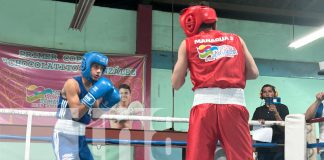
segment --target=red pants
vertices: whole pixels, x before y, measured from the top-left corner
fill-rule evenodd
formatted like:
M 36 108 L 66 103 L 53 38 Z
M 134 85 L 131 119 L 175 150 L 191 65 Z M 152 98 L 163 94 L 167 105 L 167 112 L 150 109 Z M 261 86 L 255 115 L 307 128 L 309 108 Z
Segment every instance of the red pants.
M 228 104 L 201 104 L 196 106 L 191 109 L 188 134 L 186 160 L 214 160 L 214 155 L 218 139 L 221 143 L 221 144 L 225 151 L 227 160 L 253 160 L 252 141 L 250 135 L 249 125 L 248 124 L 249 114 L 247 110 L 244 106 Z

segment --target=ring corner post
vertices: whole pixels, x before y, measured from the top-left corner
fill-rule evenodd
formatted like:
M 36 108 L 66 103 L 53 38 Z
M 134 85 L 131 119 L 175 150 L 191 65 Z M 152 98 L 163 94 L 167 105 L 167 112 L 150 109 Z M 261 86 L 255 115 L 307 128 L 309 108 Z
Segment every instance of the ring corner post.
M 286 116 L 285 123 L 285 159 L 290 160 L 306 160 L 307 157 L 306 152 L 306 126 L 305 115 L 303 114 L 291 114 Z

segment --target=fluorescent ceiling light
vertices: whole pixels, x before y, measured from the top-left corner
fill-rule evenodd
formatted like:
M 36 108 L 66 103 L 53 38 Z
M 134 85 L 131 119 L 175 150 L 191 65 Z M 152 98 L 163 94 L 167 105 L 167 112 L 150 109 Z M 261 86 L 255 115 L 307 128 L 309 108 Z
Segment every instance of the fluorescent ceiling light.
M 75 29 L 81 31 L 81 30 L 92 7 L 95 1 L 96 0 L 79 0 L 79 1 L 75 10 L 75 12 L 71 21 L 69 28 Z
M 323 27 L 318 30 L 303 37 L 293 42 L 289 45 L 289 47 L 296 48 L 302 47 L 303 46 L 324 36 L 324 27 Z

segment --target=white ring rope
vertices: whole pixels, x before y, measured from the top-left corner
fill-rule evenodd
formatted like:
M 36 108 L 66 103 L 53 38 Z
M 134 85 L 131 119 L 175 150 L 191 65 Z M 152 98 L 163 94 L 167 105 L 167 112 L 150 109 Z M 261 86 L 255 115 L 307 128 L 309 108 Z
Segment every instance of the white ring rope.
M 55 117 L 56 113 L 57 112 L 50 112 L 38 111 L 26 110 L 10 109 L 0 109 L 0 113 L 7 114 L 25 115 L 29 115 L 28 114 L 30 111 L 32 115 L 35 116 L 50 117 Z
M 187 118 L 182 118 L 166 117 L 158 117 L 142 116 L 125 115 L 109 115 L 105 114 L 100 117 L 101 118 L 108 119 L 125 120 L 133 120 L 150 121 L 167 122 L 189 122 L 189 119 Z
M 100 117 L 100 118 L 105 119 L 124 120 L 133 120 L 148 121 L 167 122 L 179 122 L 188 123 L 190 119 L 186 118 L 182 118 L 166 117 L 158 117 L 144 116 L 124 115 L 111 115 L 105 114 Z M 5 114 L 9 114 L 26 115 L 30 114 L 34 116 L 51 117 L 55 117 L 56 113 L 56 112 L 35 111 L 28 110 L 8 109 L 0 109 L 0 113 Z M 268 126 L 275 125 L 284 126 L 286 122 L 282 121 L 265 121 L 264 124 L 262 124 L 258 121 L 249 121 L 249 125 L 255 125 Z
M 252 120 L 253 121 L 249 121 L 249 125 L 258 126 L 258 125 L 261 126 L 273 126 L 271 125 L 285 126 L 285 122 L 283 121 L 264 121 L 264 125 L 263 123 L 262 125 L 260 121 Z

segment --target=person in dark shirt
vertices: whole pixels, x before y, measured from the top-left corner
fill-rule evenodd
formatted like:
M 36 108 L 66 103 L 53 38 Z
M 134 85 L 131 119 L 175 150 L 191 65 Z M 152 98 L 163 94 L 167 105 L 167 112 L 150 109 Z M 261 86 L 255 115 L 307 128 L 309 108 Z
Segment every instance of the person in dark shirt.
M 252 120 L 257 120 L 261 122 L 262 123 L 265 121 L 284 121 L 286 116 L 290 113 L 289 112 L 288 107 L 285 105 L 280 103 L 272 104 L 265 103 L 265 104 L 257 108 L 256 109 L 253 115 Z M 281 147 L 267 148 L 263 148 L 261 147 L 256 149 L 257 153 L 257 156 L 258 160 L 284 160 L 284 147 L 279 146 Z M 284 127 L 275 125 L 271 127 L 273 130 L 272 143 L 283 144 L 284 144 Z M 276 97 L 278 97 L 278 94 L 274 86 L 269 84 L 265 84 L 262 88 L 261 90 L 260 97 L 262 99 L 266 99 Z

